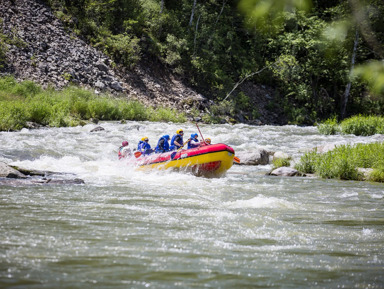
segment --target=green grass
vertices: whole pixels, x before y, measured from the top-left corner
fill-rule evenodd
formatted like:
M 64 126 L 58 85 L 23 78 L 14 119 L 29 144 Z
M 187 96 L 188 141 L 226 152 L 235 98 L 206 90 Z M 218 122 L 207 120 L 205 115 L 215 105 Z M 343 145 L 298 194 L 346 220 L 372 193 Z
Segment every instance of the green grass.
M 106 95 L 99 96 L 88 90 L 82 89 L 78 87 L 71 86 L 59 91 L 51 88 L 45 89 L 30 81 L 18 82 L 13 77 L 2 77 L 0 81 L 0 131 L 6 131 L 19 130 L 24 127 L 28 121 L 34 122 L 44 125 L 56 127 L 61 127 L 81 125 L 91 118 L 96 118 L 100 120 L 136 120 L 140 121 L 147 120 L 151 121 L 182 122 L 186 122 L 186 115 L 173 109 L 161 107 L 157 108 L 146 107 L 145 105 L 137 101 L 131 101 Z
M 314 151 L 306 153 L 295 166 L 296 169 L 304 173 L 313 173 L 323 178 L 331 179 L 332 178 L 346 180 L 363 180 L 363 176 L 358 172 L 358 168 L 372 168 L 373 172 L 369 175 L 368 180 L 379 182 L 384 182 L 384 143 L 372 143 L 370 144 L 344 145 L 338 146 L 333 150 L 323 154 L 320 154 Z
M 273 159 L 272 163 L 273 165 L 273 169 L 276 169 L 282 167 L 289 167 L 291 163 L 290 162 L 290 158 L 275 158 L 277 159 Z
M 384 117 L 374 116 L 364 116 L 358 115 L 344 120 L 339 124 L 336 119 L 337 118 L 329 119 L 322 123 L 317 126 L 318 130 L 321 134 L 330 135 L 339 134 L 353 134 L 357 136 L 370 136 L 376 134 L 384 134 Z

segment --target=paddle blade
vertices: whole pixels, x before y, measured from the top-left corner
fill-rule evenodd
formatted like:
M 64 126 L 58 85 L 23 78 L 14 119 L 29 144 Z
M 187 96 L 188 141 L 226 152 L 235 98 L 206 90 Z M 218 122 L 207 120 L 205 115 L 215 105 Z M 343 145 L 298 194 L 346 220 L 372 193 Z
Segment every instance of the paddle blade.
M 235 155 L 233 161 L 239 164 L 240 164 L 240 159 L 237 157 Z
M 141 156 L 143 154 L 141 152 L 137 151 L 134 153 L 135 158 L 136 157 L 137 158 Z

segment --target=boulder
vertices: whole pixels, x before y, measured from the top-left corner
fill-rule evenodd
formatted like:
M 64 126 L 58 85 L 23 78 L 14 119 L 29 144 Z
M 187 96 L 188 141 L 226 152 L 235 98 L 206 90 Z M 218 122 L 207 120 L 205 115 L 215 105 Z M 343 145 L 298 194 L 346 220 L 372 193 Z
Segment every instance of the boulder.
M 236 153 L 236 157 L 240 158 L 240 165 L 265 165 L 269 164 L 269 155 L 267 151 L 263 149 L 258 149 L 258 150 L 250 152 L 242 152 Z
M 278 176 L 303 176 L 303 174 L 296 170 L 296 169 L 288 167 L 280 167 L 278 168 L 273 170 L 267 175 Z
M 273 155 L 273 160 L 280 159 L 290 159 L 289 155 L 288 154 L 281 151 L 276 151 Z
M 99 126 L 95 128 L 90 131 L 90 132 L 94 132 L 103 131 L 105 130 L 103 127 Z
M 2 162 L 0 162 L 0 177 L 11 178 L 27 178 L 26 176 L 17 170 L 13 168 Z

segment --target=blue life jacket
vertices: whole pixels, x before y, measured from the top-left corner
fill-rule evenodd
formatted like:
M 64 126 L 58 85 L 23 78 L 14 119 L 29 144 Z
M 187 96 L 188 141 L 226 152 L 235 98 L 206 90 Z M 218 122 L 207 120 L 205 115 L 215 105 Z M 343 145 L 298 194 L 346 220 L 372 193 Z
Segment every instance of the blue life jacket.
M 162 136 L 159 140 L 155 150 L 157 154 L 158 153 L 161 153 L 169 151 L 169 146 L 168 139 L 169 141 L 169 136 L 165 135 L 167 136 Z
M 171 146 L 170 145 L 170 150 L 176 150 L 182 147 L 183 146 L 179 146 L 174 143 L 176 140 L 179 144 L 183 144 L 184 143 L 183 141 L 183 137 L 179 134 L 177 134 L 173 136 L 170 144 Z
M 154 151 L 152 150 L 151 149 L 151 145 L 150 147 L 149 143 L 143 141 L 139 141 L 137 150 L 141 152 L 142 154 L 147 155 L 145 154 L 149 154 Z
M 200 146 L 200 142 L 196 139 L 192 138 L 194 139 L 190 139 L 188 142 L 188 147 L 187 147 L 188 149 L 195 148 Z

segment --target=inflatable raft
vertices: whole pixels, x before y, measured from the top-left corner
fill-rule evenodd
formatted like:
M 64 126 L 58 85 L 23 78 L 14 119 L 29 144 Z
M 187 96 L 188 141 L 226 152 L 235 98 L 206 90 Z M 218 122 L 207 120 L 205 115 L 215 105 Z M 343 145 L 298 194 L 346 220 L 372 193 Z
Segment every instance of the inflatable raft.
M 136 164 L 139 170 L 145 170 L 158 169 L 162 170 L 169 169 L 190 171 L 196 175 L 210 177 L 218 177 L 222 176 L 232 167 L 235 153 L 233 149 L 227 145 L 219 143 L 220 144 L 202 145 L 200 147 L 191 149 L 182 149 L 178 151 L 175 151 L 158 154 L 153 154 L 145 156 L 141 156 L 136 159 Z

